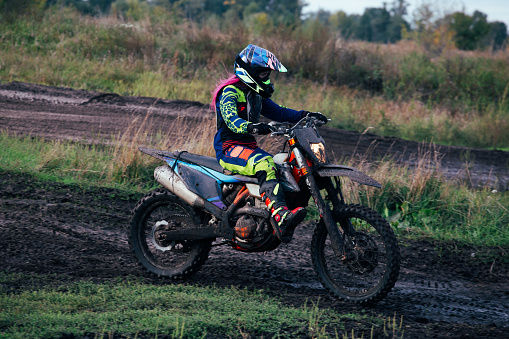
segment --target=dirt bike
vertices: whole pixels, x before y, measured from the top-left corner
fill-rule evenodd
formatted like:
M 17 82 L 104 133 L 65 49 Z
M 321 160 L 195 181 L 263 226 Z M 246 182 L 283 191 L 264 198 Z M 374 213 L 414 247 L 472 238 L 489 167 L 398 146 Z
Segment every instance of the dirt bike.
M 261 199 L 257 178 L 226 172 L 215 158 L 179 151 L 170 152 L 139 147 L 141 151 L 167 163 L 155 169 L 154 177 L 163 187 L 150 192 L 139 201 L 133 211 L 128 236 L 130 246 L 141 265 L 150 272 L 158 276 L 174 279 L 184 279 L 199 270 L 206 260 L 213 245 L 227 245 L 235 250 L 247 252 L 261 252 L 275 250 L 282 243 L 275 234 L 276 224 Z M 312 117 L 305 117 L 294 125 L 272 122 L 273 136 L 286 136 L 282 151 L 273 157 L 276 165 L 279 180 L 284 189 L 288 208 L 307 207 L 311 196 L 316 206 L 320 217 L 315 228 L 311 244 L 311 253 L 313 266 L 323 286 L 339 299 L 362 304 L 374 303 L 385 297 L 395 285 L 400 270 L 400 252 L 396 237 L 388 222 L 376 212 L 365 206 L 345 203 L 340 176 L 359 183 L 380 188 L 381 184 L 355 168 L 331 164 L 326 153 L 325 142 L 316 129 L 324 123 Z

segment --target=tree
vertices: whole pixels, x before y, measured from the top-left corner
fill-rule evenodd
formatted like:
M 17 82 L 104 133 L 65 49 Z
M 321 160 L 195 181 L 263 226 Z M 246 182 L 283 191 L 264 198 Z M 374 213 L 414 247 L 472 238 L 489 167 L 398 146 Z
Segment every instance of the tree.
M 302 10 L 305 5 L 298 0 L 257 0 L 265 4 L 265 6 L 259 6 L 262 8 L 271 16 L 275 24 L 291 25 L 300 24 L 300 19 L 302 15 Z
M 384 8 L 366 8 L 363 15 L 360 19 L 359 25 L 355 34 L 357 38 L 368 41 L 373 42 L 385 42 L 389 41 L 387 32 L 390 25 L 391 21 L 390 13 Z
M 492 51 L 501 50 L 505 49 L 506 45 L 508 41 L 508 36 L 507 27 L 505 23 L 497 21 L 489 23 L 490 29 L 483 40 L 480 43 L 483 48 L 490 48 L 491 46 Z
M 450 28 L 454 33 L 454 38 L 457 48 L 464 50 L 474 50 L 482 47 L 482 42 L 490 31 L 491 28 L 487 21 L 487 15 L 479 11 L 474 11 L 473 17 L 461 12 L 456 12 L 446 18 L 449 23 Z
M 329 26 L 333 29 L 340 32 L 341 36 L 347 39 L 351 38 L 357 30 L 360 20 L 360 15 L 349 15 L 342 11 L 338 11 L 329 16 L 328 22 Z
M 424 2 L 414 10 L 412 23 L 415 28 L 411 31 L 405 30 L 403 37 L 414 41 L 423 47 L 427 51 L 433 54 L 439 55 L 445 50 L 454 48 L 455 46 L 453 39 L 454 35 L 452 31 L 450 30 L 448 21 L 444 19 L 444 14 L 443 4 L 429 0 Z
M 206 0 L 204 6 L 204 11 L 208 13 L 213 13 L 219 16 L 221 16 L 227 9 L 228 4 L 229 6 L 229 1 L 219 0 Z
M 392 4 L 391 10 L 390 10 L 393 16 L 400 17 L 402 17 L 407 14 L 407 10 L 409 5 L 405 0 L 394 0 Z
M 410 26 L 407 21 L 402 17 L 406 14 L 407 3 L 403 0 L 398 0 L 393 2 L 392 7 L 388 10 L 385 4 L 383 8 L 366 8 L 362 16 L 358 19 L 354 16 L 346 17 L 339 15 L 336 20 L 342 24 L 341 30 L 346 32 L 353 31 L 355 38 L 368 41 L 385 43 L 390 42 L 395 42 L 402 39 L 402 29 L 404 28 L 408 30 Z
M 88 0 L 91 8 L 95 11 L 101 13 L 105 13 L 109 12 L 111 5 L 114 1 L 115 0 Z
M 391 14 L 389 27 L 387 29 L 387 42 L 393 43 L 402 39 L 402 32 L 403 30 L 407 31 L 410 30 L 410 24 L 403 18 L 407 13 L 407 9 L 409 4 L 404 0 L 395 0 L 392 4 L 390 11 Z
M 355 37 L 361 40 L 369 41 L 373 41 L 373 31 L 371 25 L 371 18 L 368 11 L 367 12 L 367 8 L 364 13 L 361 17 L 359 21 L 359 23 L 354 34 Z
M 326 24 L 328 23 L 331 16 L 331 14 L 330 12 L 325 10 L 319 9 L 318 12 L 316 12 L 314 16 L 315 16 L 317 20 L 321 22 L 322 24 Z

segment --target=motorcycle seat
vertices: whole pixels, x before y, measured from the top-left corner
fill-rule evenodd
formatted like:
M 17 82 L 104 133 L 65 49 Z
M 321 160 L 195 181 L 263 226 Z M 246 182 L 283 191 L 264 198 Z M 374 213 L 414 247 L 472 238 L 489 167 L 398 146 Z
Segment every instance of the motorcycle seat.
M 175 151 L 174 154 L 175 157 L 190 163 L 197 165 L 206 167 L 221 173 L 223 173 L 223 168 L 218 162 L 216 158 L 212 157 L 206 156 L 185 152 Z
M 231 175 L 236 177 L 244 181 L 254 183 L 258 183 L 258 180 L 256 176 L 247 176 L 234 173 L 223 168 L 218 162 L 216 158 L 185 152 L 175 151 L 173 154 L 175 157 L 190 163 L 197 165 L 206 167 L 226 175 Z

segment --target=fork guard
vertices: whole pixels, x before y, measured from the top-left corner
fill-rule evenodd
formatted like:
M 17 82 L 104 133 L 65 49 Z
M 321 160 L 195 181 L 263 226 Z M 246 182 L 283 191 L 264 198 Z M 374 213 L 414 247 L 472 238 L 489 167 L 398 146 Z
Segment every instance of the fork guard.
M 351 180 L 359 183 L 365 185 L 381 188 L 381 184 L 369 176 L 360 171 L 355 168 L 346 166 L 338 165 L 324 165 L 315 172 L 321 177 L 327 177 L 346 176 Z

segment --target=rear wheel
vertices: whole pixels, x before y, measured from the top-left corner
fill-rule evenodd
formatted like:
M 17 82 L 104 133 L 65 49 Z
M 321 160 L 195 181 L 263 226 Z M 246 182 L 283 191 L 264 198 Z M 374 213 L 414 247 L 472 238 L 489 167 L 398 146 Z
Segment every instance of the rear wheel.
M 346 238 L 345 243 L 345 249 L 348 259 L 342 260 L 334 253 L 326 226 L 322 219 L 318 224 L 312 239 L 312 259 L 315 270 L 324 287 L 340 299 L 356 303 L 367 304 L 373 303 L 385 297 L 394 286 L 398 277 L 400 268 L 400 252 L 396 237 L 387 221 L 374 211 L 364 206 L 356 205 L 344 205 L 339 212 L 340 218 L 338 225 L 350 222 L 355 229 L 355 234 Z
M 139 262 L 143 267 L 153 274 L 174 279 L 182 279 L 196 272 L 204 263 L 208 257 L 211 246 L 212 239 L 187 241 L 189 240 L 173 240 L 166 237 L 166 231 L 190 228 L 197 228 L 200 224 L 200 219 L 192 208 L 180 199 L 165 189 L 158 189 L 151 192 L 141 199 L 133 211 L 128 236 L 130 246 Z

